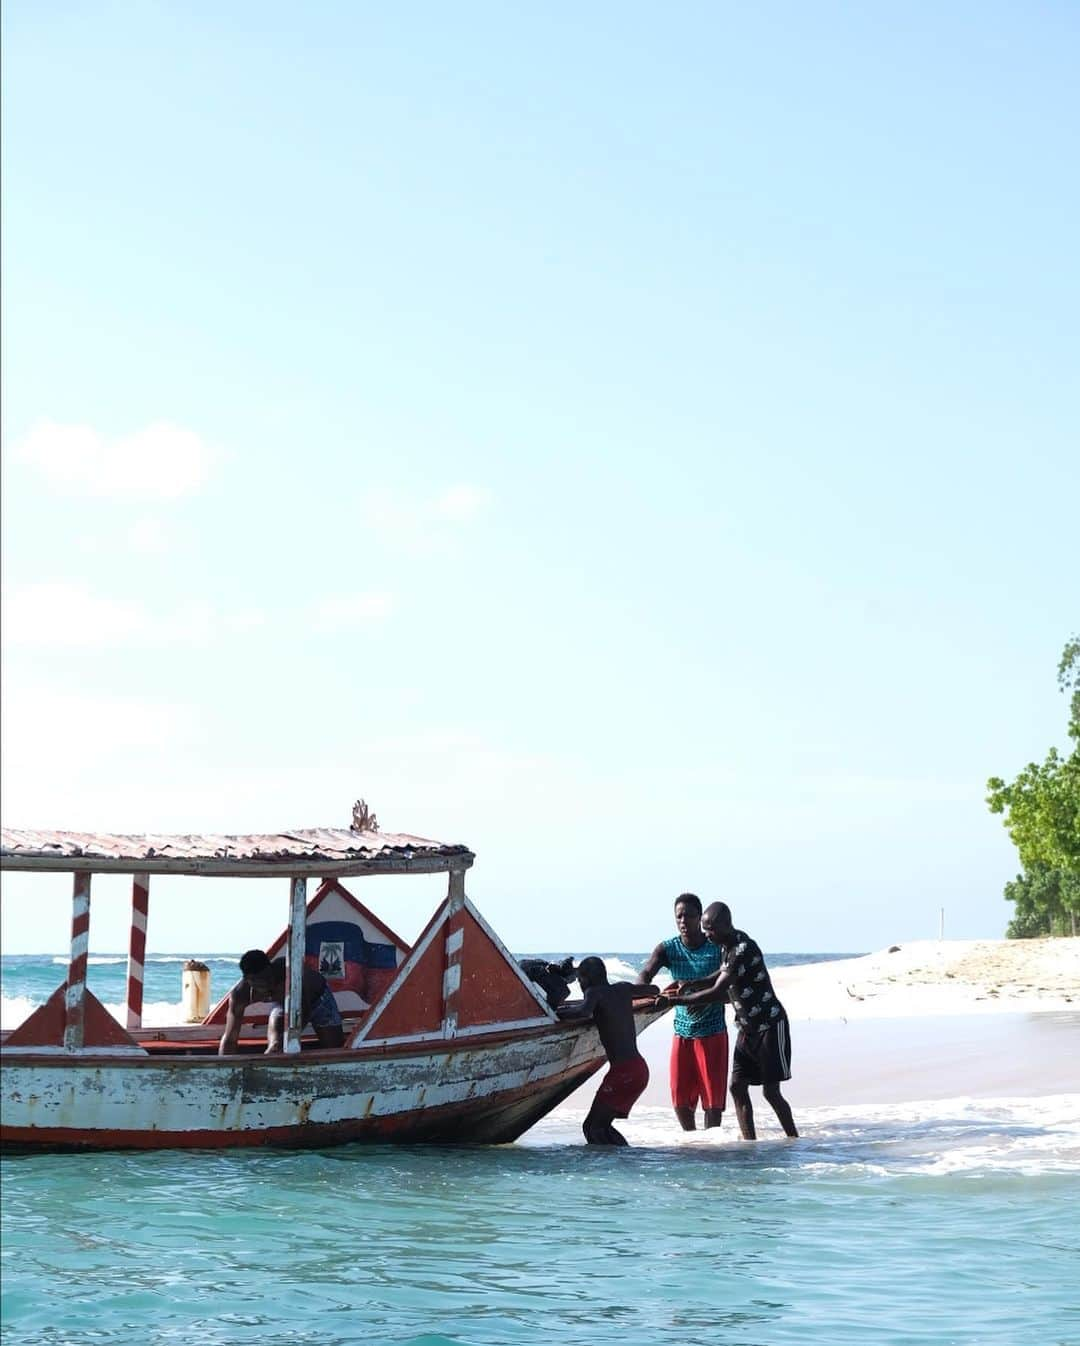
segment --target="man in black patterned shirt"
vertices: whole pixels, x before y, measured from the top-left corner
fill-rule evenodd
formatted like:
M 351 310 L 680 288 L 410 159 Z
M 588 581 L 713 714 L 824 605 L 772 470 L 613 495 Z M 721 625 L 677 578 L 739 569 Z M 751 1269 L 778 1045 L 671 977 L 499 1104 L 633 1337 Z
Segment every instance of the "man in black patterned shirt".
M 730 1089 L 743 1139 L 756 1139 L 749 1085 L 761 1085 L 764 1096 L 776 1114 L 786 1135 L 795 1138 L 798 1134 L 789 1105 L 781 1093 L 780 1082 L 790 1079 L 790 1030 L 786 1012 L 775 995 L 761 949 L 745 932 L 733 928 L 729 907 L 719 901 L 704 909 L 701 927 L 709 941 L 723 949 L 723 961 L 715 978 L 669 987 L 662 993 L 676 1004 L 703 1004 L 722 999 L 731 1000 L 739 1032 L 734 1051 Z

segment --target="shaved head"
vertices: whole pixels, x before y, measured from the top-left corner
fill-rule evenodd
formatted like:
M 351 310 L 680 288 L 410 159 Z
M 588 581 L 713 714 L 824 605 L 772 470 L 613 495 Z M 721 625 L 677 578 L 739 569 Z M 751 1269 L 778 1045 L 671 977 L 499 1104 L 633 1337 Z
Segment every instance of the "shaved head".
M 590 956 L 581 960 L 577 967 L 579 985 L 586 989 L 593 985 L 601 985 L 607 982 L 607 973 L 605 965 L 600 957 Z
M 729 942 L 733 929 L 730 910 L 726 903 L 720 902 L 714 902 L 705 908 L 702 917 L 702 929 L 708 939 L 715 944 L 725 944 Z

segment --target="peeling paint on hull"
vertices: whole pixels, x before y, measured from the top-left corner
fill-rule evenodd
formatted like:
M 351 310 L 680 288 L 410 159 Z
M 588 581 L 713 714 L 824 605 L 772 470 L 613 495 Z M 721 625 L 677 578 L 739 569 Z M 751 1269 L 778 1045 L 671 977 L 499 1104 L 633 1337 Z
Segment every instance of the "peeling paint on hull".
M 12 1149 L 205 1148 L 251 1145 L 318 1147 L 358 1141 L 414 1143 L 502 1143 L 515 1140 L 604 1064 L 596 1029 L 587 1024 L 564 1024 L 497 1040 L 440 1043 L 429 1050 L 322 1052 L 304 1056 L 121 1058 L 22 1057 L 2 1064 L 0 1145 Z M 657 1016 L 646 1011 L 637 1015 L 638 1032 Z

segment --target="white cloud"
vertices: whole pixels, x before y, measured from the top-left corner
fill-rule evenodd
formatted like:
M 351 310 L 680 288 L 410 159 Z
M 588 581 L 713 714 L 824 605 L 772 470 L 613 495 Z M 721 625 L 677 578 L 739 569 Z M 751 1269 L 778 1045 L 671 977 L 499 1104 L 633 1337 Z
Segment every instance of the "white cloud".
M 137 637 L 146 624 L 146 617 L 138 603 L 96 595 L 85 585 L 60 581 L 30 584 L 4 590 L 2 630 L 5 646 L 48 646 L 101 647 L 124 643 Z
M 193 706 L 177 702 L 108 695 L 43 683 L 8 669 L 2 684 L 3 749 L 0 789 L 5 825 L 20 827 L 66 827 L 81 830 L 132 830 L 159 825 L 161 800 L 190 769 L 186 763 L 193 754 L 198 761 L 205 751 L 203 723 Z M 37 909 L 23 909 L 22 918 L 39 940 L 44 932 L 37 922 Z M 182 826 L 182 812 L 174 816 Z
M 136 645 L 204 647 L 225 636 L 243 637 L 267 626 L 266 611 L 255 607 L 222 610 L 207 602 L 193 599 L 167 610 L 148 606 L 143 601 L 100 594 L 81 581 L 60 580 L 5 587 L 2 593 L 2 621 L 0 625 L 4 648 L 102 649 Z M 322 633 L 357 627 L 386 618 L 395 608 L 392 594 L 370 592 L 322 598 L 308 613 L 311 627 Z
M 15 459 L 33 468 L 53 487 L 68 494 L 135 499 L 175 499 L 196 492 L 208 477 L 213 453 L 198 434 L 167 423 L 155 423 L 126 436 L 107 437 L 91 427 L 43 421 L 36 424 L 14 450 Z
M 365 526 L 387 543 L 412 552 L 427 552 L 447 545 L 454 532 L 475 521 L 490 508 L 495 496 L 488 488 L 459 483 L 429 498 L 409 498 L 388 488 L 370 488 L 361 498 L 360 513 Z
M 4 766 L 21 771 L 36 764 L 56 788 L 74 754 L 87 766 L 90 780 L 102 771 L 102 762 L 114 753 L 131 749 L 155 751 L 182 743 L 194 730 L 194 717 L 189 707 L 120 697 L 112 697 L 29 683 L 13 675 L 3 679 Z
M 192 600 L 169 612 L 153 612 L 137 601 L 98 594 L 81 582 L 53 581 L 8 588 L 3 591 L 2 635 L 5 647 L 101 649 L 138 643 L 148 645 L 205 645 L 211 641 L 222 619 L 209 604 Z
M 245 609 L 232 614 L 225 618 L 225 624 L 229 630 L 239 633 L 247 632 L 266 626 L 267 618 L 265 612 L 259 609 Z
M 474 518 L 489 507 L 493 499 L 493 494 L 489 489 L 467 485 L 459 485 L 450 488 L 435 500 L 432 507 L 435 517 L 455 522 L 466 522 Z
M 155 517 L 145 517 L 135 521 L 127 531 L 126 539 L 129 549 L 142 555 L 160 554 L 168 550 L 171 544 L 169 532 L 161 520 Z
M 221 614 L 210 604 L 203 601 L 193 600 L 185 603 L 168 615 L 150 614 L 146 627 L 146 632 L 150 639 L 159 644 L 197 645 L 202 646 L 210 644 L 223 620 Z
M 353 627 L 384 618 L 393 610 L 393 596 L 383 593 L 367 593 L 348 596 L 324 598 L 315 605 L 314 620 L 316 628 L 323 632 Z

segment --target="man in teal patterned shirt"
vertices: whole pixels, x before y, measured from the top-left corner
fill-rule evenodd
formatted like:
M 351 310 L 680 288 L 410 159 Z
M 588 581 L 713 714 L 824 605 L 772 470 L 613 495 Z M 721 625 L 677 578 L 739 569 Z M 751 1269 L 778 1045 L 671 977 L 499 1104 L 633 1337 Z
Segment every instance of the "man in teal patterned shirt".
M 721 1125 L 726 1100 L 728 1068 L 728 1038 L 722 1001 L 701 1005 L 678 1005 L 676 1011 L 670 1062 L 671 1097 L 676 1116 L 685 1131 L 696 1130 L 696 1108 L 701 1102 L 705 1128 Z M 659 968 L 668 968 L 675 984 L 715 978 L 721 966 L 724 951 L 707 940 L 701 928 L 702 903 L 694 893 L 683 893 L 676 899 L 674 908 L 677 936 L 657 945 L 636 979 L 642 984 L 652 983 Z

